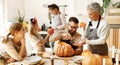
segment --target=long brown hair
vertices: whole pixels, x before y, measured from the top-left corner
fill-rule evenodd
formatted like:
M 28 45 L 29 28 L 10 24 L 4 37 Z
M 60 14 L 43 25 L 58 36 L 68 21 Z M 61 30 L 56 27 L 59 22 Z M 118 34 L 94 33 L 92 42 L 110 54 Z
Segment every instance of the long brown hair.
M 10 35 L 14 36 L 15 31 L 20 31 L 21 30 L 23 26 L 22 27 L 22 23 L 16 22 L 18 23 L 12 23 L 12 24 L 9 29 L 9 33 L 7 35 L 2 41 L 3 43 L 7 43 L 8 42 L 10 38 L 9 37 Z
M 37 20 L 36 18 L 32 18 L 31 20 L 31 24 L 30 35 L 34 35 L 35 37 L 39 38 L 38 33 L 36 30 L 36 27 L 34 27 L 38 25 Z

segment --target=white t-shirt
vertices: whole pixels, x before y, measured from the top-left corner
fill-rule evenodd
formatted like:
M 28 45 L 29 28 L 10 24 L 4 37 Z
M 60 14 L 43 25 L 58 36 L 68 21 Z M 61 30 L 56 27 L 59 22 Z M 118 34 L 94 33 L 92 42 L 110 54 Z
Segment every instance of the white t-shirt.
M 51 18 L 52 26 L 51 24 L 52 28 L 57 28 L 64 25 L 66 23 L 65 19 L 65 15 L 61 14 L 55 15 L 51 14 Z
M 45 51 L 45 46 L 40 46 L 36 44 L 41 41 L 42 39 L 43 41 L 43 38 L 39 33 L 38 38 L 33 35 L 30 35 L 30 39 L 32 43 L 30 44 L 33 46 L 34 52 Z

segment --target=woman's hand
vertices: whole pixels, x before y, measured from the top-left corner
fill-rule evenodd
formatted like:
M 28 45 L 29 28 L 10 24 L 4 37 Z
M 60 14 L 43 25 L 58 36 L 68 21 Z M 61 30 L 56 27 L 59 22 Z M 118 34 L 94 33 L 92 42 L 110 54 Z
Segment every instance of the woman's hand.
M 26 55 L 26 43 L 25 45 L 26 41 L 25 43 L 25 37 L 23 37 L 23 39 L 22 37 L 20 41 L 21 43 L 21 47 L 19 53 L 19 55 L 22 57 L 20 58 L 24 58 Z
M 37 45 L 42 46 L 44 46 L 45 45 L 43 41 L 39 41 L 37 44 Z
M 16 61 L 15 59 L 11 58 L 6 62 L 8 63 L 12 63 Z
M 44 39 L 39 41 L 37 44 L 37 45 L 42 46 L 44 46 L 48 39 L 50 35 L 51 34 L 47 34 L 47 35 Z
M 86 38 L 79 41 L 79 42 L 74 44 L 75 46 L 79 46 L 79 47 L 83 46 L 86 42 L 87 39 Z
M 21 38 L 21 41 L 20 39 L 21 44 L 25 44 L 25 38 L 23 38 L 25 37 Z

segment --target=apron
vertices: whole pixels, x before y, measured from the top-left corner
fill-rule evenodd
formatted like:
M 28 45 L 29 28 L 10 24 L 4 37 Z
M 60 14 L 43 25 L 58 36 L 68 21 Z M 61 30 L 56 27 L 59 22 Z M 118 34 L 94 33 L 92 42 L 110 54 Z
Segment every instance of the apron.
M 108 55 L 108 47 L 106 42 L 105 44 L 93 45 L 88 44 L 89 46 L 89 48 L 93 54 L 106 55 Z M 91 22 L 89 22 L 89 26 L 88 26 L 86 34 L 86 38 L 89 40 L 94 40 L 99 38 L 97 35 L 97 31 L 99 26 L 101 17 L 100 17 L 98 21 L 97 27 L 94 29 L 90 29 Z

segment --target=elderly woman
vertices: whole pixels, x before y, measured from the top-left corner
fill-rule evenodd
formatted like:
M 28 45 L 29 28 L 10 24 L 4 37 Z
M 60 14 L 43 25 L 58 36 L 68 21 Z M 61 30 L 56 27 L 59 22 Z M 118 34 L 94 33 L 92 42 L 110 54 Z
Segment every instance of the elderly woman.
M 108 37 L 110 30 L 110 26 L 107 21 L 104 20 L 104 18 L 102 18 L 100 12 L 101 14 L 101 6 L 98 4 L 100 3 L 94 2 L 90 4 L 89 4 L 87 8 L 88 13 L 90 20 L 88 23 L 87 28 L 86 26 L 86 31 L 85 35 L 86 39 L 85 38 L 84 43 L 88 44 L 89 50 L 91 50 L 92 53 L 102 55 L 108 55 L 108 47 L 106 41 Z

